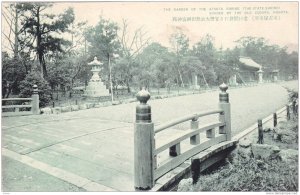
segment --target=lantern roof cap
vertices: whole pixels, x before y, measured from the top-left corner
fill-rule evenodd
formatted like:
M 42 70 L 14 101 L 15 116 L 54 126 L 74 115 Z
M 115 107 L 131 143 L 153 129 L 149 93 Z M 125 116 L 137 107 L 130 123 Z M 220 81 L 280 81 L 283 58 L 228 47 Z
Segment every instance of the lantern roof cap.
M 96 57 L 95 56 L 93 61 L 88 63 L 88 65 L 92 65 L 90 66 L 96 65 L 100 65 L 104 64 L 97 60 L 97 57 Z

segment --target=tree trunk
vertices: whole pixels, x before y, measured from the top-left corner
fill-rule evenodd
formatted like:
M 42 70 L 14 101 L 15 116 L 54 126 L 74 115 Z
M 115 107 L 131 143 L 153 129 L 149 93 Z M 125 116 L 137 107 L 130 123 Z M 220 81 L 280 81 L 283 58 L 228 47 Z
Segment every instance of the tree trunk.
M 6 98 L 8 98 L 12 90 L 12 86 L 9 86 L 7 92 L 5 99 Z
M 17 59 L 18 55 L 18 11 L 16 7 L 15 9 L 15 27 L 14 25 L 15 29 L 13 30 L 15 30 L 14 37 L 15 35 L 14 46 L 14 58 Z
M 42 54 L 42 64 L 43 74 L 43 78 L 45 78 L 46 80 L 47 76 L 47 72 L 45 58 L 43 52 Z
M 72 78 L 71 81 L 71 85 L 70 89 L 69 98 L 72 98 L 73 86 L 74 82 L 74 78 Z
M 37 10 L 37 15 L 36 13 L 37 19 L 37 29 L 36 33 L 37 41 L 37 54 L 40 66 L 40 69 L 42 78 L 46 78 L 47 77 L 47 73 L 45 61 L 44 56 L 44 51 L 41 45 L 42 39 L 42 32 L 40 30 L 40 7 L 38 7 Z
M 181 72 L 180 71 L 179 65 L 177 65 L 177 69 L 181 83 L 181 86 L 184 87 L 184 85 Z
M 208 84 L 205 78 L 203 71 L 201 70 L 202 75 L 205 83 L 206 85 L 207 88 L 208 86 Z
M 130 84 L 129 86 L 129 82 L 130 81 L 126 80 L 127 92 L 130 93 L 131 93 Z

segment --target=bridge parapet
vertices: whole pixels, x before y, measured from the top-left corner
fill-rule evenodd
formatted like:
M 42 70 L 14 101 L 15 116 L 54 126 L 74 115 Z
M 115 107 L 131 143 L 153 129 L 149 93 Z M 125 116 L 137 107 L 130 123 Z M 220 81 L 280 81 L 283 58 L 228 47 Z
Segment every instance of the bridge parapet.
M 2 99 L 2 116 L 12 116 L 25 115 L 29 115 L 33 114 L 36 115 L 40 113 L 39 106 L 39 98 L 38 89 L 37 85 L 33 85 L 33 92 L 31 98 L 8 98 Z M 32 110 L 28 111 L 22 111 L 19 109 L 23 109 L 25 108 L 29 108 Z M 18 105 L 14 102 L 23 102 L 23 104 L 19 105 Z M 7 109 L 14 110 L 12 111 L 4 111 Z M 11 102 L 9 103 L 3 103 L 5 102 Z M 26 102 L 31 102 L 30 104 Z
M 219 87 L 221 91 L 219 95 L 219 109 L 205 111 L 189 115 L 175 119 L 155 127 L 151 120 L 151 106 L 146 103 L 150 98 L 150 94 L 144 89 L 137 94 L 137 99 L 141 102 L 136 108 L 136 118 L 134 134 L 134 177 L 135 190 L 148 190 L 152 189 L 156 181 L 161 177 L 195 155 L 206 149 L 219 143 L 231 140 L 231 123 L 229 95 L 226 91 L 229 87 L 224 83 Z M 219 114 L 219 119 L 211 123 L 203 124 L 199 125 L 199 118 L 203 116 Z M 170 128 L 176 125 L 190 120 L 190 127 L 188 130 L 180 131 Z M 166 131 L 171 132 L 168 137 L 163 135 Z M 162 158 L 162 155 L 169 156 L 166 158 Z M 215 132 L 218 127 L 219 131 Z

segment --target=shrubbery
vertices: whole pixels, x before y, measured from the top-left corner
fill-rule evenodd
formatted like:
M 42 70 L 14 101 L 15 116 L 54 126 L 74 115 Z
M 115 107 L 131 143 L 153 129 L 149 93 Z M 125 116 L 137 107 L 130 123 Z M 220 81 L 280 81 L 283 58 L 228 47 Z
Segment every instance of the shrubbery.
M 230 163 L 220 169 L 212 174 L 208 175 L 200 176 L 198 183 L 194 187 L 194 191 L 298 191 L 298 168 L 297 163 L 288 163 L 277 159 L 267 161 L 259 160 L 252 158 L 246 163 L 241 162 L 243 161 L 236 161 L 232 164 Z
M 51 98 L 51 90 L 48 83 L 45 79 L 43 79 L 39 73 L 35 72 L 30 72 L 32 73 L 27 74 L 26 78 L 20 83 L 20 87 L 21 91 L 20 93 L 20 97 L 31 97 L 31 96 L 33 92 L 33 86 L 35 83 L 38 87 L 40 104 L 40 107 L 44 107 L 50 102 Z
M 229 164 L 223 167 L 215 173 L 209 175 L 201 176 L 198 182 L 194 187 L 194 191 L 298 191 L 298 168 L 297 163 L 289 163 L 279 160 L 267 160 L 269 161 L 258 160 L 251 158 L 248 163 L 243 163 L 239 161 L 233 164 Z

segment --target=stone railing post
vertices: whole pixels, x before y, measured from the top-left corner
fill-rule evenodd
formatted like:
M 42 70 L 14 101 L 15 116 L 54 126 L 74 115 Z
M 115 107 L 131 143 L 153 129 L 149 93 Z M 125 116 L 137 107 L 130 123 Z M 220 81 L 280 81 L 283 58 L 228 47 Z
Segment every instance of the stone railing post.
M 39 98 L 38 89 L 37 85 L 33 85 L 33 86 L 32 103 L 31 101 L 32 105 L 32 109 L 31 107 L 32 110 L 32 113 L 35 114 L 40 114 L 39 107 Z
M 226 138 L 228 141 L 231 140 L 231 113 L 229 99 L 229 95 L 226 91 L 228 88 L 228 86 L 224 83 L 219 86 L 219 87 L 221 91 L 219 94 L 219 108 L 223 110 L 223 111 L 220 115 L 220 121 L 225 122 L 225 126 L 220 127 L 219 129 L 219 133 L 222 134 L 226 134 Z
M 290 120 L 290 106 L 288 105 L 286 105 L 287 116 L 287 120 Z
M 154 125 L 151 120 L 151 106 L 146 103 L 150 98 L 150 93 L 143 88 L 143 89 L 136 94 L 137 98 L 140 102 L 140 104 L 136 106 L 136 120 L 134 126 L 134 185 L 136 190 L 150 190 L 154 185 L 154 169 L 156 162 L 156 160 L 153 154 L 154 154 L 155 145 L 154 140 Z
M 259 144 L 263 144 L 264 143 L 263 136 L 263 128 L 262 119 L 258 119 L 258 139 L 257 143 Z
M 276 127 L 277 125 L 277 113 L 273 113 L 273 126 Z

